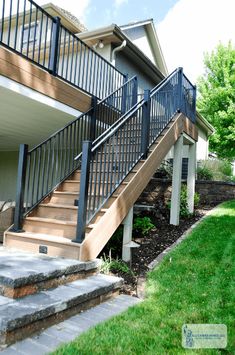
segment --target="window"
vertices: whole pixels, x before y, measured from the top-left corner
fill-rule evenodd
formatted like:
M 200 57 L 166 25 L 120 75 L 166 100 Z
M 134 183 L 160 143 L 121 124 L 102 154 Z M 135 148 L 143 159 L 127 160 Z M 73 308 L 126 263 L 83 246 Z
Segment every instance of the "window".
M 38 23 L 35 22 L 30 24 L 24 25 L 22 43 L 24 48 L 27 47 L 27 46 L 35 43 L 36 44 L 38 40 Z

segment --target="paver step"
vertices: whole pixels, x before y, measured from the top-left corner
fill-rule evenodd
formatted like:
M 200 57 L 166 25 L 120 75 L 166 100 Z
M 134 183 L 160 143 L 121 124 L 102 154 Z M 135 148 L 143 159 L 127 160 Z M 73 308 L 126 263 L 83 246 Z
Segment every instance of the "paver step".
M 129 308 L 141 302 L 140 299 L 126 295 L 120 295 L 118 296 L 79 314 L 74 316 L 35 335 L 22 341 L 17 342 L 1 352 L 2 355 L 16 355 L 20 354 L 29 355 L 44 355 L 56 350 L 61 345 L 66 342 L 70 342 L 92 327 L 117 315 L 123 312 Z
M 100 303 L 105 300 L 115 295 L 122 284 L 122 279 L 117 277 L 98 274 L 98 275 L 88 277 L 84 280 L 79 280 L 48 290 L 16 300 L 11 299 L 6 297 L 0 296 L 0 345 L 13 343 L 35 332 L 46 328 L 82 311 Z
M 87 262 L 82 262 L 77 260 L 49 257 L 45 255 L 33 255 L 29 253 L 16 250 L 8 250 L 4 248 L 0 248 L 0 259 L 1 263 L 0 272 L 0 295 L 12 298 L 16 298 L 25 296 L 31 294 L 76 280 L 77 279 L 81 279 L 95 274 L 99 272 L 100 264 L 101 263 L 99 259 Z

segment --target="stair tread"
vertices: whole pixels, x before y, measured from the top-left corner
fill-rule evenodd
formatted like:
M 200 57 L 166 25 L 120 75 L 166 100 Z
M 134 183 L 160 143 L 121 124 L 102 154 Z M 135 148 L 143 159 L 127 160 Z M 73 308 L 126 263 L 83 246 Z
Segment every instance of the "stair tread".
M 77 206 L 69 205 L 57 204 L 50 203 L 46 204 L 40 204 L 39 206 L 43 207 L 56 208 L 54 209 L 58 208 L 62 208 L 67 209 L 77 210 L 78 208 Z M 105 211 L 109 210 L 104 208 L 99 211 L 104 213 Z
M 71 240 L 65 237 L 62 237 L 55 235 L 31 232 L 23 232 L 17 233 L 9 231 L 7 234 L 19 237 L 19 236 L 27 239 L 31 239 L 40 240 L 58 243 L 66 245 L 71 245 L 72 243 L 73 247 L 81 248 L 80 247 L 80 245 L 81 244 L 72 242 Z
M 69 205 L 57 204 L 50 203 L 46 204 L 41 204 L 38 206 L 42 207 L 57 208 L 61 208 L 68 209 L 77 210 L 78 208 L 77 206 Z
M 26 217 L 25 220 L 28 221 L 36 221 L 40 222 L 51 223 L 63 225 L 67 225 L 76 226 L 77 223 L 75 221 L 67 220 L 61 220 L 52 218 L 40 217 L 35 216 L 33 217 Z
M 13 331 L 45 318 L 46 317 L 55 315 L 71 307 L 75 307 L 82 303 L 93 299 L 98 296 L 104 295 L 111 291 L 114 291 L 121 287 L 123 280 L 120 278 L 112 276 L 98 274 L 98 275 L 87 277 L 86 279 L 74 281 L 62 286 L 44 291 L 16 300 L 6 303 L 0 307 L 0 332 L 6 332 Z

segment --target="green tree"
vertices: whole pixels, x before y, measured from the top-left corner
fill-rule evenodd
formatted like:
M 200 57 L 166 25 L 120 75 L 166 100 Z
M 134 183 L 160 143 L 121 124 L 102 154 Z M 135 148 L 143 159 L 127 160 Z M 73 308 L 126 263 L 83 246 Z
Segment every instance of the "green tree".
M 219 157 L 231 160 L 235 160 L 235 46 L 234 48 L 230 41 L 227 46 L 219 44 L 211 54 L 205 54 L 204 60 L 205 68 L 205 72 L 203 76 L 198 79 L 198 87 L 199 95 L 197 105 L 198 111 L 212 124 L 216 130 L 215 134 L 210 139 L 210 147 L 211 151 L 216 152 Z

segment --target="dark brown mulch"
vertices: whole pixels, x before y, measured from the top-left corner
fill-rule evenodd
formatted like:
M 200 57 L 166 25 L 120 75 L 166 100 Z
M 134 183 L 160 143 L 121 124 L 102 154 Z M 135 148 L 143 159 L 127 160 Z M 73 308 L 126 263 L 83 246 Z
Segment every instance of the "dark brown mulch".
M 163 208 L 155 210 L 155 212 L 147 212 L 141 213 L 141 216 L 146 216 L 150 217 L 152 222 L 156 227 L 145 236 L 141 235 L 138 231 L 133 231 L 133 240 L 141 246 L 132 251 L 132 263 L 131 268 L 134 274 L 120 272 L 113 270 L 113 274 L 122 277 L 124 280 L 124 286 L 120 292 L 133 295 L 137 295 L 137 283 L 139 278 L 144 278 L 147 272 L 149 271 L 148 266 L 154 259 L 168 247 L 172 245 L 179 237 L 197 221 L 201 219 L 212 207 L 208 206 L 204 206 L 196 209 L 194 216 L 180 220 L 180 226 L 174 226 L 169 224 L 169 210 Z

